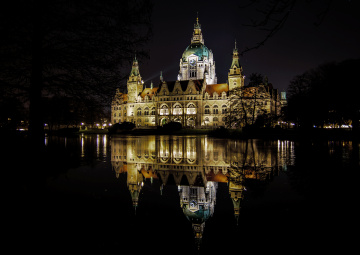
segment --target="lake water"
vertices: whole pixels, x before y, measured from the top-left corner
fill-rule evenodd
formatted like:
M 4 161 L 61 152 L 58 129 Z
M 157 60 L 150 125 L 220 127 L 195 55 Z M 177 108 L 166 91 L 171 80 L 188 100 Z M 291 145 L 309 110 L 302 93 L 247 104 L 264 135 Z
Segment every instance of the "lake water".
M 355 230 L 355 212 L 358 199 L 355 194 L 359 160 L 359 145 L 349 141 L 331 141 L 245 140 L 218 139 L 206 136 L 130 136 L 81 135 L 69 137 L 45 137 L 45 155 L 40 178 L 35 169 L 26 169 L 27 163 L 19 158 L 18 167 L 22 177 L 13 188 L 15 217 L 10 237 L 17 240 L 13 246 L 15 252 L 24 249 L 50 254 L 58 253 L 71 254 L 260 254 L 266 253 L 295 254 L 314 252 L 324 253 L 337 250 L 343 254 L 355 244 L 350 230 Z

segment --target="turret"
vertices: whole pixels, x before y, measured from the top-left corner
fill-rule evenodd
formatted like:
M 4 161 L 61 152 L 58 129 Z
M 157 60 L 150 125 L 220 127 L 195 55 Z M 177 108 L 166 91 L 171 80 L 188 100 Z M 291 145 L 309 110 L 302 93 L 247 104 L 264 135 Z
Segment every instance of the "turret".
M 235 89 L 236 88 L 240 88 L 244 86 L 244 81 L 243 70 L 239 62 L 239 56 L 238 51 L 236 47 L 236 40 L 235 43 L 235 47 L 233 51 L 232 63 L 228 74 L 229 90 Z
M 204 41 L 201 30 L 201 25 L 200 27 L 198 16 L 196 19 L 196 23 L 194 25 L 194 29 L 193 36 L 191 40 L 191 44 L 198 43 L 204 44 Z

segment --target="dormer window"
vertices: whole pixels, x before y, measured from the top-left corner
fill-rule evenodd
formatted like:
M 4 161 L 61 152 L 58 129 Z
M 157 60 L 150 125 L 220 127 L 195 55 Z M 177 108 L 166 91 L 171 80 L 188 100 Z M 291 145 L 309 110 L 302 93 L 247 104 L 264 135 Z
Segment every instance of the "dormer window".
M 218 99 L 218 93 L 216 92 L 213 93 L 213 98 L 216 99 Z

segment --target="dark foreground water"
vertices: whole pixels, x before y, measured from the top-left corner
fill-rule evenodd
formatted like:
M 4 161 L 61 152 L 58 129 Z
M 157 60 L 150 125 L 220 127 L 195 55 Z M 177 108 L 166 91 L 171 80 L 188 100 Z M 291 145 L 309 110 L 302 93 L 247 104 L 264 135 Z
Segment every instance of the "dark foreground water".
M 4 155 L 2 173 L 11 173 L 10 178 L 2 178 L 6 191 L 6 202 L 3 209 L 6 213 L 2 218 L 6 237 L 4 241 L 10 249 L 8 253 L 67 254 L 296 254 L 334 253 L 346 254 L 357 250 L 358 199 L 359 145 L 350 141 L 322 141 L 248 140 L 238 141 L 200 136 L 137 136 L 80 135 L 69 137 L 46 137 L 44 151 L 37 154 L 24 144 L 13 144 Z

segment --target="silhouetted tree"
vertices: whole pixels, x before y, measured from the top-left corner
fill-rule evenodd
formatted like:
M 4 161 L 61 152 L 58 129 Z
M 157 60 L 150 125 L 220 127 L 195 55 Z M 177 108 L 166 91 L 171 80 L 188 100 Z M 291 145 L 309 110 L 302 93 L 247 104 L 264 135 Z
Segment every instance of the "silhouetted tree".
M 226 127 L 231 128 L 236 128 L 243 127 L 249 125 L 254 125 L 256 120 L 258 116 L 264 115 L 264 119 L 270 118 L 270 116 L 265 117 L 266 113 L 265 107 L 261 99 L 267 97 L 267 89 L 263 84 L 258 86 L 250 87 L 246 87 L 236 88 L 230 91 L 229 110 L 227 113 L 226 122 Z
M 249 82 L 248 86 L 257 86 L 264 83 L 264 76 L 262 74 L 256 73 L 251 73 L 249 77 Z
M 146 52 L 140 49 L 147 43 L 151 34 L 150 18 L 152 9 L 149 1 L 118 1 L 114 0 L 92 1 L 81 0 L 77 1 L 60 0 L 56 1 L 36 1 L 14 0 L 2 6 L 0 19 L 2 39 L 1 43 L 0 74 L 0 81 L 7 91 L 17 92 L 27 98 L 30 103 L 30 132 L 36 137 L 41 136 L 43 132 L 42 96 L 61 95 L 71 96 L 79 99 L 90 98 L 98 100 L 108 100 L 115 89 L 126 75 L 122 70 L 130 64 L 136 50 L 138 56 L 144 56 Z
M 351 119 L 354 130 L 359 129 L 359 115 L 360 105 L 358 96 L 355 92 L 356 88 L 354 86 L 358 81 L 357 71 L 360 67 L 360 59 L 355 60 L 348 60 L 338 63 L 329 63 L 321 65 L 314 69 L 308 71 L 301 75 L 296 76 L 290 83 L 288 90 L 289 95 L 288 100 L 287 118 L 295 121 L 303 127 L 321 126 L 335 122 L 340 125 L 346 123 Z
M 92 125 L 97 122 L 101 122 L 101 118 L 105 118 L 104 109 L 97 101 L 91 100 L 85 98 L 81 100 L 77 100 L 74 98 L 57 96 L 53 96 L 55 97 L 45 99 L 43 103 L 44 107 L 44 120 L 47 125 L 48 123 L 49 130 L 57 129 L 61 127 L 78 127 L 81 122 Z
M 229 91 L 229 110 L 227 113 L 226 121 L 225 124 L 227 128 L 239 128 L 244 126 L 248 119 L 248 113 L 245 102 L 243 99 L 242 95 L 244 90 L 242 86 L 241 88 L 236 88 Z
M 25 108 L 24 108 L 23 104 L 18 98 L 9 96 L 10 97 L 4 97 L 0 98 L 0 129 L 7 130 L 15 130 L 21 123 L 25 118 L 26 112 Z

